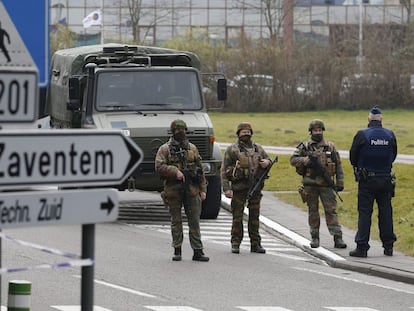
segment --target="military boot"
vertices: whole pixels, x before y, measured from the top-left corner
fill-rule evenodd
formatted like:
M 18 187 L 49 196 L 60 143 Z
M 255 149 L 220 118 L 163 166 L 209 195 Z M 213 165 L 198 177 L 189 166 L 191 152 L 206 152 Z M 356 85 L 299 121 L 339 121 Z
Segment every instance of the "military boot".
M 318 248 L 320 245 L 320 241 L 319 236 L 315 236 L 317 235 L 313 236 L 312 235 L 312 239 L 310 244 L 311 248 Z
M 342 249 L 347 247 L 347 245 L 343 240 L 341 235 L 335 235 L 334 238 L 334 247 L 337 248 L 342 248 Z
M 195 248 L 194 253 L 192 260 L 196 261 L 200 261 L 205 262 L 209 261 L 209 257 L 205 256 L 206 255 L 202 252 L 204 251 L 200 249 L 196 249 Z
M 174 250 L 174 256 L 172 258 L 173 261 L 181 261 L 182 259 L 182 255 L 181 257 L 182 252 L 181 251 L 181 247 L 175 247 Z

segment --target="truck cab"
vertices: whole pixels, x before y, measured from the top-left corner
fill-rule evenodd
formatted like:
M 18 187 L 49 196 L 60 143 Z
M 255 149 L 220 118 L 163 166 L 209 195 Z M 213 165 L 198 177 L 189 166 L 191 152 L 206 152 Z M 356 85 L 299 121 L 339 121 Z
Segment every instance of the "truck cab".
M 127 46 L 119 44 L 107 44 L 81 47 L 57 51 L 52 57 L 51 72 L 51 81 L 47 96 L 51 128 L 74 128 L 119 129 L 139 146 L 143 152 L 144 158 L 137 170 L 121 185 L 115 185 L 119 189 L 159 191 L 163 190 L 163 182 L 155 171 L 154 161 L 157 149 L 171 137 L 170 125 L 173 120 L 181 119 L 186 122 L 188 129 L 187 135 L 189 140 L 197 146 L 203 161 L 203 167 L 208 183 L 207 199 L 203 203 L 202 218 L 217 218 L 221 203 L 221 187 L 220 170 L 222 158 L 219 146 L 215 141 L 213 125 L 208 115 L 202 89 L 202 81 L 199 58 L 193 53 L 153 47 L 135 46 Z M 226 80 L 223 76 L 212 74 L 217 77 L 217 102 L 226 101 Z

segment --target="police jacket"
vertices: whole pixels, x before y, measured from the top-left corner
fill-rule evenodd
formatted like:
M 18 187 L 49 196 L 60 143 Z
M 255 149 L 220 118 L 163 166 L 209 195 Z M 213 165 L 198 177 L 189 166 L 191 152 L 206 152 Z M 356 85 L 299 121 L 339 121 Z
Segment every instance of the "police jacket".
M 359 130 L 354 137 L 350 152 L 350 161 L 352 166 L 364 169 L 368 172 L 381 173 L 391 173 L 392 165 L 397 155 L 397 142 L 394 133 L 390 130 L 382 127 L 381 121 L 373 120 L 368 123 L 368 128 Z
M 221 170 L 222 183 L 223 191 L 232 190 L 238 191 L 248 189 L 252 186 L 257 177 L 260 172 L 260 168 L 259 161 L 266 159 L 270 160 L 270 159 L 262 146 L 253 142 L 246 143 L 239 140 L 227 148 L 224 154 Z

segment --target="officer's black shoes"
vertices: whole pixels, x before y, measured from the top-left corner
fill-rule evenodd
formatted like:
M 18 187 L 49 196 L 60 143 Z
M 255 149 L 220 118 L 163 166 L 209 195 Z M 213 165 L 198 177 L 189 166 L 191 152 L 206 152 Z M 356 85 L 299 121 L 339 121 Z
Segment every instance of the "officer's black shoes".
M 174 256 L 172 258 L 173 261 L 180 261 L 182 260 L 181 251 L 181 247 L 177 247 L 175 248 L 174 249 Z
M 239 254 L 240 253 L 240 249 L 239 245 L 232 245 L 231 252 L 235 254 Z
M 315 237 L 313 238 L 312 239 L 312 240 L 310 244 L 311 248 L 318 248 L 320 246 L 320 242 L 319 238 Z
M 384 249 L 384 255 L 389 256 L 393 256 L 393 249 L 391 248 L 387 248 L 389 249 Z
M 205 255 L 201 249 L 195 249 L 194 252 L 194 256 L 193 254 L 192 260 L 195 261 L 207 262 L 209 261 L 209 257 L 205 256 Z
M 367 250 L 365 250 L 359 249 L 358 247 L 354 249 L 355 250 L 350 251 L 349 256 L 353 257 L 357 257 L 366 258 L 367 256 Z
M 263 254 L 267 252 L 266 251 L 261 245 L 252 245 L 250 251 L 253 253 L 259 253 Z
M 334 246 L 335 248 L 339 248 L 343 249 L 347 247 L 347 245 L 343 240 L 341 236 L 334 236 Z

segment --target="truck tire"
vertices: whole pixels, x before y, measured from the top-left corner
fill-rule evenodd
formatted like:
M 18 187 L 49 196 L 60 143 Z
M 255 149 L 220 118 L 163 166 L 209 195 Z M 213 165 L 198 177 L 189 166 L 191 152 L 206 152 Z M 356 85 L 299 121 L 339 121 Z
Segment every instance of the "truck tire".
M 207 197 L 202 203 L 202 209 L 200 219 L 216 219 L 219 213 L 221 206 L 221 180 L 220 176 L 213 176 L 208 178 Z

